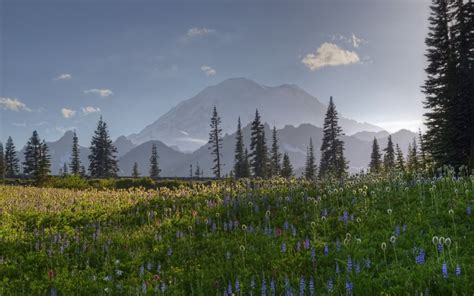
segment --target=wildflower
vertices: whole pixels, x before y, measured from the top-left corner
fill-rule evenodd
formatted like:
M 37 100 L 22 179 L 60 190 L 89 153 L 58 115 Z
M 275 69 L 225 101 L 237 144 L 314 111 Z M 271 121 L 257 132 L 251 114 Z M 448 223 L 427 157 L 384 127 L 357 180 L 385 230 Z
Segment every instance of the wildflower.
M 51 287 L 50 294 L 50 296 L 57 296 L 57 291 L 55 287 Z
M 357 261 L 355 264 L 355 271 L 356 273 L 360 273 L 360 265 Z
M 333 288 L 334 288 L 333 284 L 333 280 L 331 279 L 330 278 L 327 282 L 327 285 L 328 293 L 331 294 L 333 293 Z
M 425 256 L 426 256 L 425 252 L 423 248 L 420 248 L 419 254 L 416 257 L 416 264 L 421 265 L 425 263 Z
M 352 256 L 348 256 L 347 265 L 347 272 L 350 273 L 352 272 L 353 263 L 351 257 Z
M 238 277 L 235 281 L 235 290 L 236 294 L 239 294 L 240 292 L 240 283 L 238 279 Z
M 275 295 L 276 293 L 276 284 L 273 278 L 270 283 L 270 287 L 271 295 Z
M 440 243 L 437 244 L 437 249 L 439 253 L 442 253 L 443 249 L 443 245 Z
M 390 238 L 390 242 L 393 244 L 395 244 L 396 241 L 396 237 L 395 236 L 391 236 Z
M 313 262 L 315 259 L 315 249 L 313 248 L 311 248 L 311 255 L 310 255 Z
M 299 252 L 301 249 L 301 244 L 298 240 L 296 247 L 297 252 Z
M 284 241 L 281 245 L 281 252 L 284 253 L 285 253 L 287 249 L 286 244 Z
M 371 266 L 371 261 L 368 257 L 365 261 L 365 266 L 368 270 Z
M 306 286 L 304 277 L 301 277 L 299 287 L 299 295 L 304 296 L 305 294 L 305 288 Z
M 455 272 L 456 276 L 460 276 L 461 274 L 461 267 L 458 263 L 455 268 Z
M 309 283 L 309 288 L 310 296 L 313 296 L 315 291 L 315 288 L 314 279 L 311 275 Z
M 252 277 L 251 281 L 250 286 L 252 290 L 255 289 L 255 285 L 256 286 L 254 277 Z
M 336 251 L 339 252 L 341 247 L 341 243 L 339 239 L 337 239 L 336 242 Z
M 382 243 L 381 244 L 381 248 L 384 252 L 386 249 L 386 243 L 384 242 Z
M 347 296 L 348 295 L 352 295 L 353 293 L 353 284 L 348 280 L 347 279 L 345 286 Z
M 395 228 L 394 234 L 396 235 L 394 236 L 398 236 L 396 237 L 400 236 L 400 227 L 398 224 Z
M 390 215 L 392 214 L 392 209 L 388 208 L 390 209 L 387 209 L 387 214 Z
M 340 272 L 340 270 L 338 262 L 336 262 L 335 269 L 336 274 L 339 274 Z
M 266 281 L 264 277 L 262 280 L 261 291 L 261 295 L 265 296 L 266 294 L 266 288 L 267 290 L 266 285 Z
M 307 237 L 304 242 L 304 247 L 306 250 L 310 248 L 310 241 Z
M 162 282 L 160 289 L 162 293 L 165 293 L 167 289 L 166 283 L 164 282 Z
M 471 216 L 472 214 L 472 209 L 471 204 L 468 204 L 466 208 L 466 212 L 468 216 Z
M 324 256 L 328 256 L 329 250 L 328 246 L 326 243 L 324 246 Z
M 442 267 L 442 275 L 444 279 L 447 279 L 448 277 L 448 270 L 446 262 L 443 262 Z
M 167 255 L 170 256 L 173 254 L 173 251 L 171 247 L 169 247 L 167 251 Z

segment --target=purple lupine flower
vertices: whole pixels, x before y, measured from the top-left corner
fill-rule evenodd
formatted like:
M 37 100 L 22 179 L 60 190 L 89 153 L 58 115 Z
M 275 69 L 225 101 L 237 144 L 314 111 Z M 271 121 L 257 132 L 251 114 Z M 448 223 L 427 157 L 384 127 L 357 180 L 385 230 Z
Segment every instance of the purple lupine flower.
M 215 232 L 217 228 L 216 223 L 213 222 L 212 225 L 212 229 L 211 227 L 212 232 Z
M 57 291 L 55 287 L 51 287 L 50 294 L 50 296 L 57 296 Z
M 235 280 L 235 291 L 237 294 L 240 293 L 240 284 L 238 278 Z
M 169 247 L 167 251 L 167 255 L 170 256 L 173 254 L 173 251 L 171 247 Z
M 293 224 L 292 226 L 291 224 L 292 232 L 292 236 L 294 236 L 295 238 L 296 234 L 296 229 Z
M 272 278 L 270 283 L 270 287 L 271 295 L 275 295 L 276 293 L 276 284 L 273 278 Z
M 460 276 L 461 274 L 461 266 L 458 264 L 457 263 L 455 270 L 455 272 L 456 276 Z
M 266 281 L 264 277 L 262 280 L 261 290 L 261 294 L 262 296 L 266 296 Z
M 286 243 L 284 241 L 281 245 L 281 252 L 284 253 L 287 251 Z
M 143 277 L 144 273 L 144 268 L 143 264 L 142 264 L 139 269 L 139 276 L 142 277 Z
M 306 250 L 310 248 L 310 241 L 307 237 L 304 242 L 304 247 Z
M 353 263 L 351 257 L 352 256 L 348 256 L 347 265 L 347 272 L 350 273 L 352 272 Z
M 403 232 L 406 232 L 407 226 L 406 224 L 403 224 L 402 229 Z
M 448 277 L 448 270 L 446 262 L 443 262 L 442 267 L 442 275 L 444 279 L 447 279 Z
M 313 248 L 311 248 L 311 254 L 310 255 L 313 262 L 315 259 L 315 249 Z
M 161 285 L 160 289 L 162 293 L 165 293 L 167 289 L 167 287 L 165 282 L 162 282 Z
M 336 274 L 339 274 L 340 272 L 340 270 L 338 262 L 336 260 L 335 270 Z
M 328 256 L 329 250 L 329 248 L 327 244 L 325 244 L 324 247 L 324 256 Z
M 360 273 L 360 265 L 357 261 L 355 264 L 355 271 L 356 273 Z
M 306 285 L 304 277 L 302 276 L 300 280 L 299 289 L 299 294 L 300 296 L 304 296 L 305 295 L 305 291 Z
M 232 294 L 233 289 L 232 291 L 232 285 L 231 281 L 228 282 L 227 292 L 229 295 L 233 295 Z
M 420 248 L 419 254 L 416 257 L 416 264 L 421 265 L 425 263 L 425 256 L 426 256 L 425 252 L 423 248 Z
M 285 221 L 283 225 L 284 230 L 288 230 L 289 229 L 289 225 L 288 221 Z
M 367 258 L 365 261 L 365 267 L 368 269 L 372 268 L 371 267 L 371 262 L 370 258 Z
M 314 296 L 315 289 L 314 280 L 314 279 L 311 275 L 309 283 L 309 288 L 310 296 Z
M 336 242 L 336 251 L 339 252 L 341 248 L 341 243 L 339 239 L 337 239 Z
M 289 280 L 287 276 L 285 276 L 285 285 L 286 295 L 292 295 L 291 288 L 291 286 Z
M 347 296 L 348 295 L 352 295 L 353 293 L 353 284 L 348 280 L 347 279 L 345 286 Z
M 471 216 L 472 214 L 472 209 L 471 204 L 468 204 L 466 208 L 466 212 L 468 216 Z
M 443 244 L 439 243 L 437 245 L 437 249 L 439 253 L 442 253 L 443 251 Z
M 333 293 L 333 281 L 334 280 L 330 279 L 327 281 L 327 285 L 328 293 L 331 294 Z
M 394 236 L 398 236 L 396 237 L 400 236 L 400 227 L 398 224 L 395 228 L 394 234 L 396 235 Z

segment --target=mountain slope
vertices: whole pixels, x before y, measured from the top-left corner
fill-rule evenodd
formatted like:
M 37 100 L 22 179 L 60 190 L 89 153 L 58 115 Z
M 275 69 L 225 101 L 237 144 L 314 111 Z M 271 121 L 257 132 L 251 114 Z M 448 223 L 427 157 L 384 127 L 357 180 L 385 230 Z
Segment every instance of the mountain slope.
M 255 109 L 259 108 L 263 121 L 272 126 L 279 128 L 289 125 L 297 126 L 304 123 L 308 123 L 321 127 L 326 110 L 326 106 L 296 85 L 282 85 L 274 87 L 263 86 L 253 81 L 243 78 L 232 78 L 213 86 L 208 87 L 192 98 L 182 102 L 170 110 L 156 121 L 139 132 L 128 137 L 132 142 L 139 144 L 151 140 L 160 140 L 170 146 L 175 145 L 184 151 L 194 151 L 207 142 L 209 121 L 213 106 L 217 107 L 222 123 L 224 133 L 233 133 L 239 115 L 244 126 L 254 119 Z M 365 123 L 361 123 L 342 117 L 340 123 L 346 134 L 352 134 L 359 131 L 382 131 L 379 127 Z

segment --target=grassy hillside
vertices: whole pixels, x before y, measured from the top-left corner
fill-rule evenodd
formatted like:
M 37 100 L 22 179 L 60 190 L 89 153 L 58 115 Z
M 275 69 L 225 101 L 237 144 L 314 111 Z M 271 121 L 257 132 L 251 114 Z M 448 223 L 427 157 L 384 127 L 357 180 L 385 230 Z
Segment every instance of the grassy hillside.
M 170 295 L 258 295 L 290 295 L 337 294 L 374 295 L 383 292 L 391 294 L 467 294 L 473 291 L 474 255 L 471 207 L 474 178 L 456 178 L 448 175 L 441 178 L 371 178 L 355 179 L 341 187 L 328 184 L 317 188 L 305 182 L 277 180 L 260 182 L 197 184 L 193 187 L 162 188 L 157 191 L 131 190 L 92 190 L 80 191 L 46 188 L 0 186 L 0 295 L 88 295 L 97 294 L 152 295 L 164 293 Z

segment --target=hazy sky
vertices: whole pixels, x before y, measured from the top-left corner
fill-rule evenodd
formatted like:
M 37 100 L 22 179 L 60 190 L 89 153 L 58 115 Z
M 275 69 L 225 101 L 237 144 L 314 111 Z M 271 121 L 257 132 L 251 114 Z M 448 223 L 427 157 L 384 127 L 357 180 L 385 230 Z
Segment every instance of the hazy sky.
M 427 30 L 429 2 L 420 0 L 272 1 L 139 1 L 78 0 L 46 1 L 0 0 L 0 124 L 0 140 L 4 142 L 9 134 L 21 147 L 35 128 L 46 140 L 57 140 L 66 129 L 77 128 L 82 144 L 88 144 L 100 113 L 109 125 L 113 138 L 139 131 L 182 100 L 190 98 L 205 87 L 232 77 L 246 77 L 264 85 L 296 84 L 324 102 L 332 95 L 340 112 L 348 117 L 377 124 L 391 131 L 401 128 L 417 129 L 422 118 L 422 95 L 420 88 L 424 80 L 425 52 L 424 40 Z

